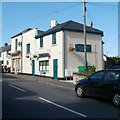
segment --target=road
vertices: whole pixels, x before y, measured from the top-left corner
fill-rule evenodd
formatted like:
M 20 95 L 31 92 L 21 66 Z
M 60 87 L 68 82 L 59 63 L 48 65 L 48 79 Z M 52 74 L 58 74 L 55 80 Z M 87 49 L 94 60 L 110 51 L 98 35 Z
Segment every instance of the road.
M 71 83 L 63 82 L 58 80 L 54 80 L 49 78 L 43 78 L 38 76 L 20 75 L 19 75 L 4 73 L 2 77 L 2 115 L 3 119 L 8 118 L 60 118 L 120 118 L 120 109 L 115 107 L 109 102 L 88 97 L 86 98 L 77 98 L 74 90 L 74 85 Z

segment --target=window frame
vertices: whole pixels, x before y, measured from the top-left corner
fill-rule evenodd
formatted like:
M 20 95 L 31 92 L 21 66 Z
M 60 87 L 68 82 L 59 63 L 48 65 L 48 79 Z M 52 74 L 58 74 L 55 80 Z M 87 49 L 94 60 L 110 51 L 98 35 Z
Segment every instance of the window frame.
M 86 52 L 92 52 L 92 45 L 86 45 Z
M 57 43 L 56 40 L 56 33 L 53 33 L 52 36 L 52 45 L 55 45 Z
M 84 50 L 85 46 L 84 44 L 75 44 L 76 52 L 85 52 L 85 48 Z M 86 45 L 86 52 L 92 52 L 92 45 Z
M 39 70 L 40 72 L 45 71 L 49 71 L 49 60 L 45 60 L 43 61 L 39 61 Z
M 15 51 L 17 51 L 18 39 L 15 39 Z
M 26 44 L 26 54 L 29 54 L 30 52 L 30 43 Z M 29 50 L 28 48 L 29 45 Z
M 43 38 L 44 37 L 40 38 L 40 48 L 44 47 L 43 46 Z

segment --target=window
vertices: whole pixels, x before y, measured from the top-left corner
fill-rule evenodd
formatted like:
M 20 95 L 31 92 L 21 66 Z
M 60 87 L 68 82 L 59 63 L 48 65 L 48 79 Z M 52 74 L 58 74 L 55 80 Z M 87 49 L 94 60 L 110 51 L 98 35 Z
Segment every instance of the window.
M 91 81 L 92 80 L 101 80 L 102 79 L 105 72 L 103 71 L 99 71 L 101 72 L 97 72 L 92 75 L 89 77 Z
M 112 81 L 120 79 L 120 73 L 116 72 L 108 72 L 105 77 L 105 81 L 114 80 Z
M 84 52 L 84 45 L 82 44 L 77 44 L 75 45 L 76 51 L 77 52 Z
M 91 45 L 86 45 L 86 52 L 92 52 L 92 49 Z
M 43 47 L 43 38 L 40 38 L 40 48 Z
M 17 47 L 18 41 L 19 40 L 15 39 L 15 49 L 17 52 Z
M 30 44 L 27 44 L 26 47 L 26 52 L 27 54 L 30 53 Z
M 76 52 L 84 52 L 84 44 L 75 44 Z M 88 52 L 92 52 L 92 48 L 91 45 L 86 45 L 86 51 Z
M 49 71 L 49 61 L 47 60 L 45 61 L 39 61 L 39 71 Z
M 52 44 L 56 44 L 56 33 L 55 33 L 53 34 L 52 35 Z

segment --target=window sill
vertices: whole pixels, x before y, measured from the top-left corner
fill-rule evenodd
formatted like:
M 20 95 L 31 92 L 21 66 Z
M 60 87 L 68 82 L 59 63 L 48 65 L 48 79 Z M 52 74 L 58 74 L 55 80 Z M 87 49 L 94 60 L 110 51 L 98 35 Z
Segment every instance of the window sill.
M 52 44 L 51 48 L 52 47 L 57 46 L 57 44 Z
M 38 49 L 43 49 L 45 47 L 41 47 Z

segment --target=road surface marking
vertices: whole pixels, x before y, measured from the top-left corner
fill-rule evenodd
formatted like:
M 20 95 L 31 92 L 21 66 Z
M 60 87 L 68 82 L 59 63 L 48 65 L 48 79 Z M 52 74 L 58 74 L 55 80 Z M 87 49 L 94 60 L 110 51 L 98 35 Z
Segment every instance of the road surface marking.
M 8 85 L 19 90 L 23 92 L 27 92 L 26 91 L 13 85 L 11 84 Z
M 63 109 L 78 115 L 83 117 L 87 117 L 88 116 L 83 114 L 70 109 L 60 105 L 48 100 L 41 97 L 39 97 L 39 99 L 51 104 Z
M 74 88 L 67 87 L 59 85 L 57 85 L 52 83 L 46 82 L 42 82 L 47 84 L 50 85 L 55 86 L 63 88 L 65 88 L 69 89 L 74 90 Z

